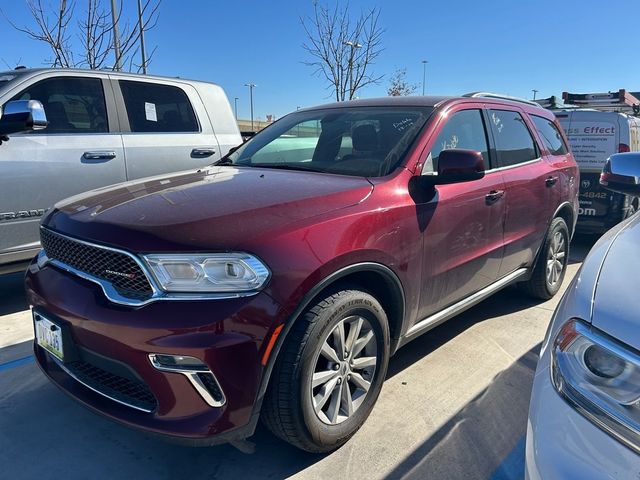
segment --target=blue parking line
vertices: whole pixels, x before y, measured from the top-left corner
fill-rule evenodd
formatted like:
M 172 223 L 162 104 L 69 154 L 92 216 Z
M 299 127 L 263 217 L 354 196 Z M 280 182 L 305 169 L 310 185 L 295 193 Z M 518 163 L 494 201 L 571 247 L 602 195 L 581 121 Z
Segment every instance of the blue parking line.
M 505 459 L 491 475 L 490 480 L 520 480 L 524 478 L 525 462 L 525 436 L 523 436 L 517 443 Z
M 33 355 L 32 355 L 25 357 L 21 358 L 2 364 L 0 364 L 0 372 L 16 367 L 32 363 L 34 362 L 34 358 Z

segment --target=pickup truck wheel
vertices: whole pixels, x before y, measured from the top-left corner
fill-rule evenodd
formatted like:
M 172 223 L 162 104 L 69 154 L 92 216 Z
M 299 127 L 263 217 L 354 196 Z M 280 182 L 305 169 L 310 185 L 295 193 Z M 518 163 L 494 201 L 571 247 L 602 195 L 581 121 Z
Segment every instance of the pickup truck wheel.
M 552 221 L 539 254 L 534 267 L 531 278 L 526 282 L 520 284 L 523 290 L 533 297 L 545 300 L 552 298 L 559 290 L 561 286 L 565 275 L 569 254 L 569 232 L 565 221 L 561 218 L 556 218 Z
M 281 351 L 270 381 L 262 414 L 263 423 L 277 436 L 303 450 L 319 453 L 334 450 L 349 440 L 367 419 L 378 397 L 386 374 L 389 356 L 389 329 L 386 315 L 380 303 L 368 293 L 357 290 L 341 290 L 323 299 L 309 309 L 296 321 Z

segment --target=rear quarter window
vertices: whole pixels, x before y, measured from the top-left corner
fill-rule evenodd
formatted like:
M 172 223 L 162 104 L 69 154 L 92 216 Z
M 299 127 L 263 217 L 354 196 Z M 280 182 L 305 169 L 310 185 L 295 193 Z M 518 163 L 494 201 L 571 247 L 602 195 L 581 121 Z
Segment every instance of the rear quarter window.
M 529 115 L 542 139 L 545 146 L 547 148 L 551 155 L 563 155 L 568 153 L 568 148 L 555 123 L 543 117 L 535 115 Z

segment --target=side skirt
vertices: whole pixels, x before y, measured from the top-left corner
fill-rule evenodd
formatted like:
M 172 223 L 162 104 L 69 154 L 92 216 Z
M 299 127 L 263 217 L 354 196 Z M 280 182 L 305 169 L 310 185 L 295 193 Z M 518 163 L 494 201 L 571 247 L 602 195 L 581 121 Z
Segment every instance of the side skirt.
M 399 348 L 422 334 L 473 306 L 487 298 L 496 292 L 517 281 L 528 274 L 528 269 L 521 268 L 479 291 L 455 304 L 448 307 L 414 324 L 407 332 L 400 341 Z

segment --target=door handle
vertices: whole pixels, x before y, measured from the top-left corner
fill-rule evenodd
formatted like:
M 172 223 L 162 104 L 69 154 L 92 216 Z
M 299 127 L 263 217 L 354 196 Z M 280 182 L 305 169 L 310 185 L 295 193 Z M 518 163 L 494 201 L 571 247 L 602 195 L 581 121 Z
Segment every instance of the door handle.
M 551 177 L 546 178 L 545 183 L 547 187 L 551 187 L 555 185 L 557 183 L 558 179 L 557 175 L 556 177 L 549 176 Z
M 504 190 L 491 190 L 485 197 L 487 205 L 493 204 L 494 203 L 504 196 Z
M 194 158 L 204 158 L 209 157 L 215 154 L 216 153 L 214 149 L 208 148 L 194 148 L 191 152 L 191 157 Z
M 116 157 L 116 151 L 88 151 L 83 153 L 83 158 L 87 160 L 110 160 Z

